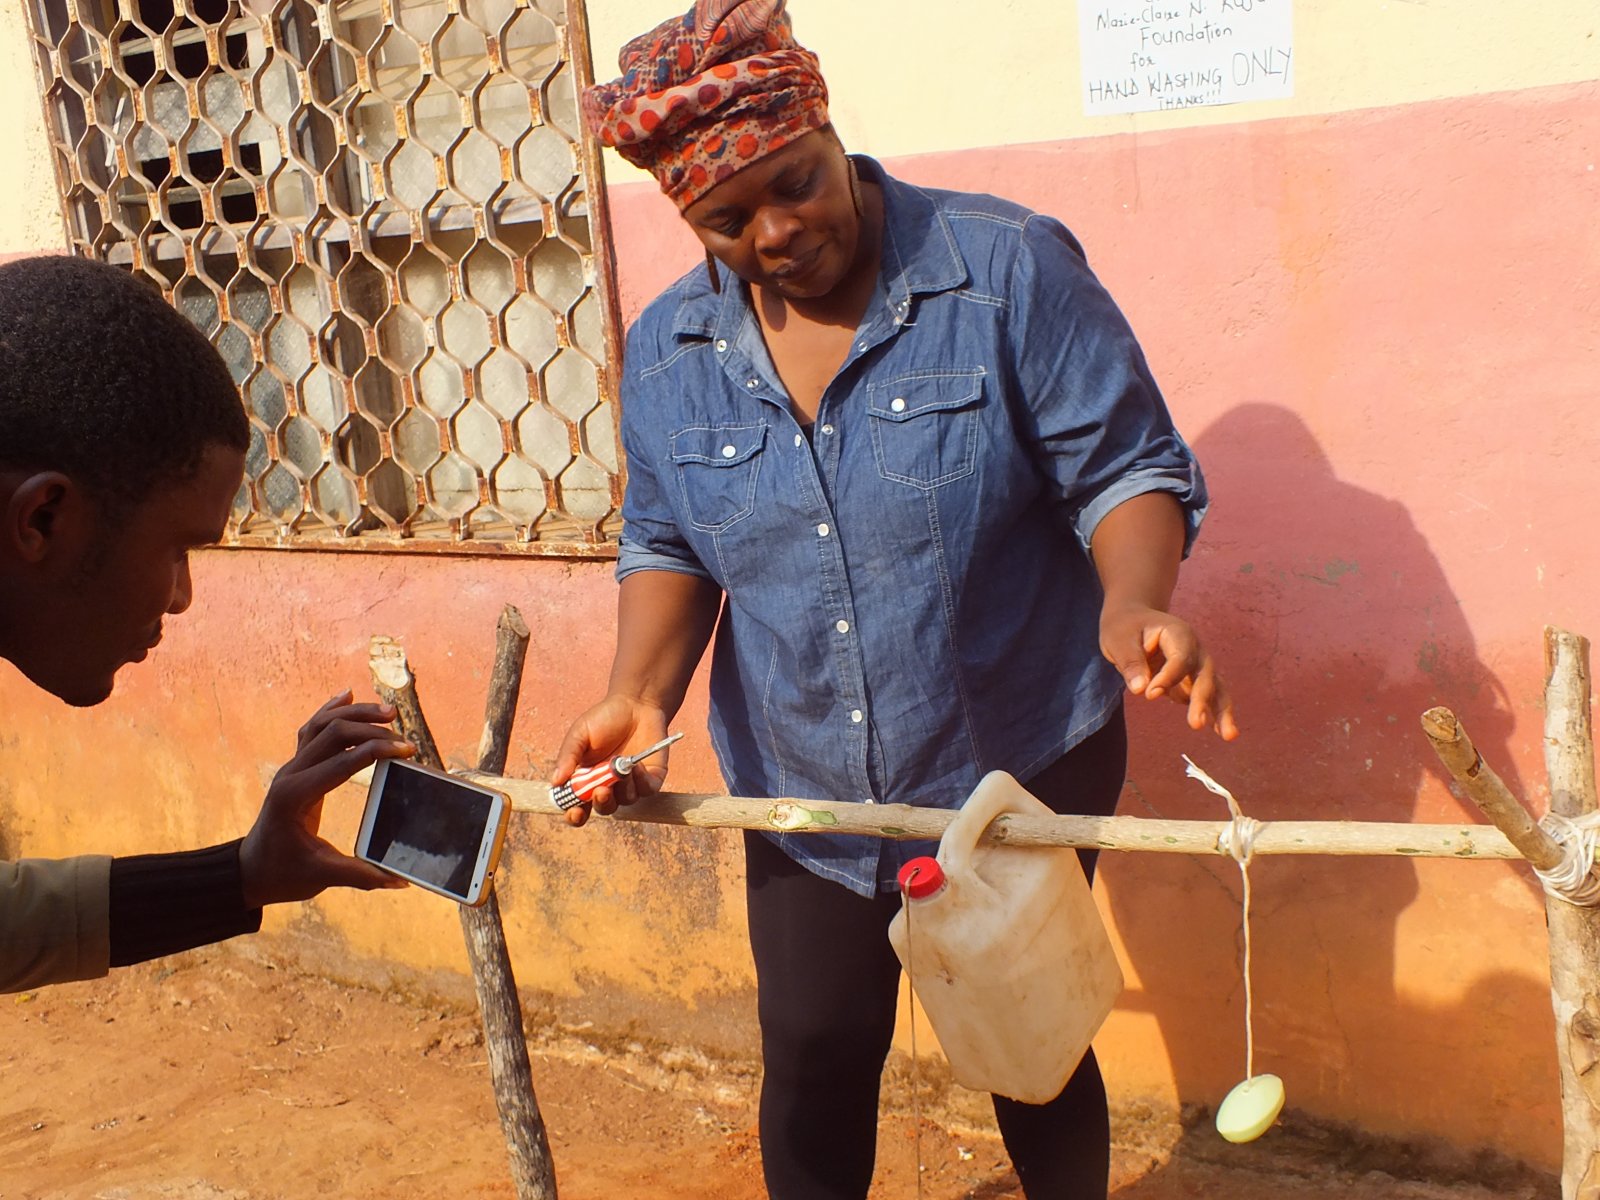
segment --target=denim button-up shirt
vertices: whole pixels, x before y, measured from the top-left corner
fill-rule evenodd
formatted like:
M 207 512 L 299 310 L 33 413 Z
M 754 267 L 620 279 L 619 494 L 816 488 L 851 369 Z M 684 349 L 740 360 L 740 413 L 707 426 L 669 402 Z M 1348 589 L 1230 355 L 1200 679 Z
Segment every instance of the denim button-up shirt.
M 885 215 L 880 282 L 846 358 L 822 396 L 810 436 L 795 420 L 742 283 L 729 275 L 716 295 L 703 268 L 690 272 L 649 306 L 630 332 L 624 369 L 622 434 L 629 470 L 618 578 L 643 570 L 679 571 L 711 579 L 727 594 L 711 666 L 711 735 L 728 788 L 736 794 L 959 807 L 985 772 L 1003 768 L 1024 781 L 1105 723 L 1123 684 L 1097 649 L 1102 591 L 1087 550 L 1097 524 L 1113 507 L 1145 491 L 1172 491 L 1184 505 L 1191 539 L 1207 503 L 1201 472 L 1170 418 L 1131 330 L 1062 224 L 995 197 L 920 189 L 887 177 L 872 159 L 856 159 L 862 177 L 882 185 Z M 794 859 L 864 895 L 892 887 L 897 867 L 929 845 L 812 833 L 774 835 Z

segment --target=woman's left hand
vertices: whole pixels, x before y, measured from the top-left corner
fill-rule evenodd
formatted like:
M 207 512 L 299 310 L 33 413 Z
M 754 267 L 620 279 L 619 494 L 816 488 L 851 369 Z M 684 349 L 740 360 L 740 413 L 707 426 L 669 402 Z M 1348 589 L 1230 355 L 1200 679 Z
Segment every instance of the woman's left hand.
M 1152 700 L 1165 696 L 1187 705 L 1187 724 L 1199 731 L 1209 725 L 1227 742 L 1240 736 L 1230 696 L 1209 653 L 1204 649 L 1195 630 L 1180 617 L 1146 606 L 1128 605 L 1103 610 L 1100 625 L 1100 644 L 1103 655 L 1121 674 L 1130 692 Z

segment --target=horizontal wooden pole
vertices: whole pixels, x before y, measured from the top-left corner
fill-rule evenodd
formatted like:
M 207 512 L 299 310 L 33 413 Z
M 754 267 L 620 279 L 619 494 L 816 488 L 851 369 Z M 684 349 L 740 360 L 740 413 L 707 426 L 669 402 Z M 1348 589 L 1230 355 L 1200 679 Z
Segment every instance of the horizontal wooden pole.
M 798 799 L 769 799 L 671 792 L 616 811 L 613 819 L 678 826 L 806 833 L 849 833 L 896 840 L 938 839 L 957 814 L 953 810 Z M 1522 857 L 1505 836 L 1492 826 L 1326 821 L 1262 821 L 1253 843 L 1254 855 L 1400 856 L 1416 858 L 1515 859 Z M 1008 815 L 994 823 L 987 838 L 1001 844 L 1070 847 L 1199 855 L 1226 854 L 1217 844 L 1230 823 L 1126 817 Z M 562 815 L 550 797 L 548 783 L 461 771 L 463 777 L 508 794 L 515 812 Z

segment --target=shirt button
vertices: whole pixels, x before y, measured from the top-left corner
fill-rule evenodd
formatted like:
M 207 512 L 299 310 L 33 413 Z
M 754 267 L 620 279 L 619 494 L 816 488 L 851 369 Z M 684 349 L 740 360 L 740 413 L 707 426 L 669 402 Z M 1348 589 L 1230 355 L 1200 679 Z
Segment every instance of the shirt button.
M 858 724 L 862 722 L 865 717 L 861 709 L 856 709 L 851 712 L 850 717 L 851 721 Z
M 759 381 L 754 378 L 748 380 L 746 385 L 748 389 L 754 390 L 758 385 Z
M 905 411 L 906 403 L 903 398 L 895 398 L 890 405 L 891 410 L 897 413 Z
M 737 452 L 733 445 L 724 445 L 721 450 L 722 457 L 731 458 L 735 456 Z
M 821 523 L 815 528 L 819 537 L 826 538 L 830 532 L 830 526 L 826 523 Z
M 863 341 L 857 344 L 857 350 L 864 352 L 867 348 L 867 343 Z
M 825 424 L 820 427 L 821 432 L 825 435 L 831 436 L 834 431 L 834 427 L 830 424 Z
M 797 448 L 802 445 L 804 439 L 802 434 L 797 433 L 794 437 L 794 444 Z
M 837 621 L 835 627 L 838 632 L 842 634 L 849 632 L 850 626 L 848 621 L 842 619 Z
M 725 339 L 718 339 L 715 345 L 716 351 L 719 353 L 725 353 L 729 345 Z

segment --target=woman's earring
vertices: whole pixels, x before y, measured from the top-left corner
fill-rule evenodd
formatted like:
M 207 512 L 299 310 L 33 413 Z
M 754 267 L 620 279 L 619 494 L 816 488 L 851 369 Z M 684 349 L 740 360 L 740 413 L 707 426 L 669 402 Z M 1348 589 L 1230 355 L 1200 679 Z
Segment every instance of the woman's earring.
M 706 265 L 711 287 L 714 293 L 720 295 L 721 287 L 716 258 L 708 248 L 706 254 Z

